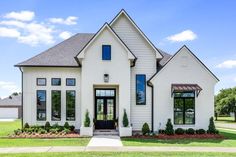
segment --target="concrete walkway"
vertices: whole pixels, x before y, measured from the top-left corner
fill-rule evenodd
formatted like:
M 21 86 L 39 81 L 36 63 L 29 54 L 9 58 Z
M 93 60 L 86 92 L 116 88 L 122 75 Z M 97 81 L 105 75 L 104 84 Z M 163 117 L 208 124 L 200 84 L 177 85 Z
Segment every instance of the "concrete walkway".
M 88 147 L 122 147 L 123 145 L 121 141 L 119 136 L 105 135 L 95 135 L 97 136 L 93 136 L 87 146 Z
M 121 146 L 116 147 L 106 146 L 108 147 L 97 146 L 99 147 L 91 146 L 87 147 L 73 146 L 54 146 L 52 147 L 18 147 L 4 148 L 0 148 L 0 153 L 30 153 L 57 152 L 227 152 L 236 153 L 236 147 L 150 147 L 145 147 L 139 146 L 137 147 L 131 146 L 119 147 Z

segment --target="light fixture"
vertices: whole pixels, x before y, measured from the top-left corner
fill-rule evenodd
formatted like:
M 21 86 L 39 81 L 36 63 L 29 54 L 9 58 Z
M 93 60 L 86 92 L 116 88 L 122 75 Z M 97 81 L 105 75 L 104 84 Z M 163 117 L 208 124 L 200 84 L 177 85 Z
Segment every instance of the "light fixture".
M 104 82 L 107 83 L 109 82 L 109 74 L 104 74 Z

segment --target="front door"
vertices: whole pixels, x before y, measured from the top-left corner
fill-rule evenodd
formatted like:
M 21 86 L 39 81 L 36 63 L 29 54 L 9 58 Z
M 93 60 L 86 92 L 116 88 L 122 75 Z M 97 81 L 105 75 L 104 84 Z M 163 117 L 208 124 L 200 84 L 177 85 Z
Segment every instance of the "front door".
M 95 129 L 114 129 L 115 127 L 115 89 L 95 89 Z

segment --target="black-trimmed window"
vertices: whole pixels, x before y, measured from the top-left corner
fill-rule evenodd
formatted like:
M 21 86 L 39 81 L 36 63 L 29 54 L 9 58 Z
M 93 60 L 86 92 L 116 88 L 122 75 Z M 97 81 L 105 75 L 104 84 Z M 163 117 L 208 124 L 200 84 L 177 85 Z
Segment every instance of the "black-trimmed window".
M 54 86 L 60 86 L 61 84 L 61 78 L 52 78 L 51 81 L 51 85 Z
M 61 91 L 57 90 L 52 90 L 51 93 L 51 117 L 52 121 L 60 121 L 61 119 Z
M 73 90 L 67 90 L 66 93 L 66 120 L 70 121 L 74 121 L 75 119 L 75 98 L 76 92 Z
M 111 45 L 102 45 L 102 60 L 111 60 Z
M 146 103 L 146 75 L 142 74 L 137 74 L 136 77 L 136 104 L 139 105 L 145 105 Z
M 36 93 L 37 99 L 36 97 L 37 101 L 37 107 L 36 105 L 37 109 L 37 121 L 46 121 L 46 90 L 37 90 Z
M 174 95 L 174 124 L 181 125 L 190 125 L 195 124 L 195 93 L 193 92 L 175 92 Z
M 46 78 L 38 78 L 36 79 L 37 85 L 38 86 L 46 86 Z
M 74 78 L 66 78 L 66 86 L 75 86 L 76 84 L 76 79 Z

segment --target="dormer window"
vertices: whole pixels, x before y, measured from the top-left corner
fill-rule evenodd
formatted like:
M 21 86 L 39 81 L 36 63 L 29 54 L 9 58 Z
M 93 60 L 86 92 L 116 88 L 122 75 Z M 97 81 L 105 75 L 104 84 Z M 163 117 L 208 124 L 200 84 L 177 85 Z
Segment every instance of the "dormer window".
M 102 45 L 102 60 L 111 60 L 111 45 Z

